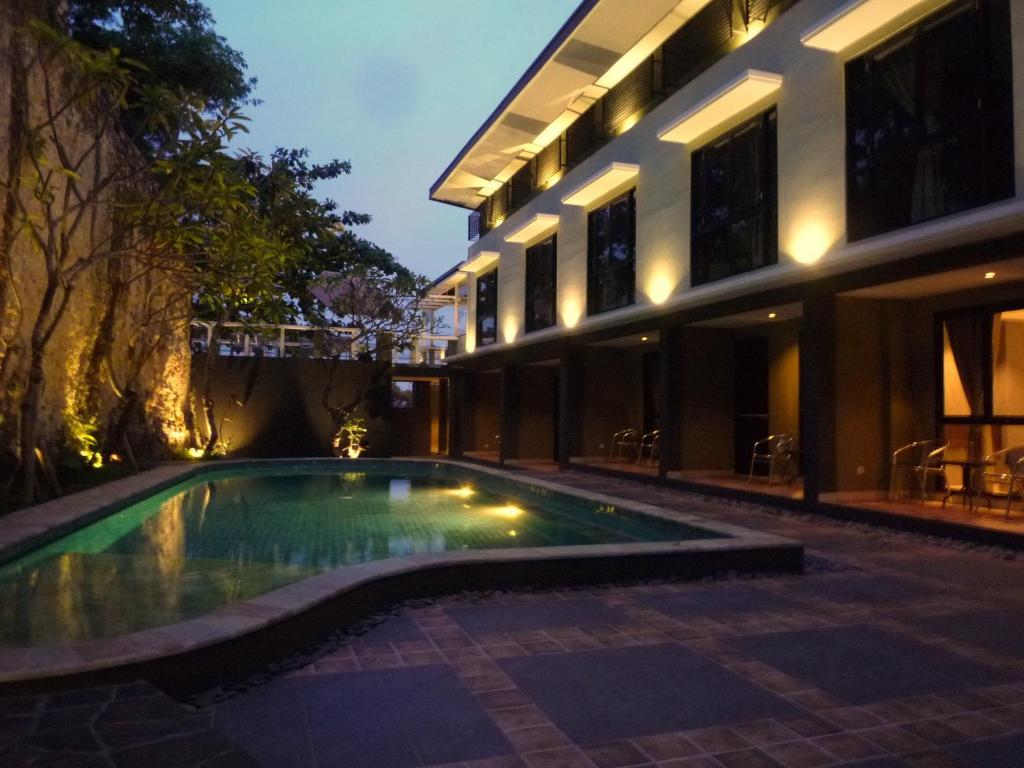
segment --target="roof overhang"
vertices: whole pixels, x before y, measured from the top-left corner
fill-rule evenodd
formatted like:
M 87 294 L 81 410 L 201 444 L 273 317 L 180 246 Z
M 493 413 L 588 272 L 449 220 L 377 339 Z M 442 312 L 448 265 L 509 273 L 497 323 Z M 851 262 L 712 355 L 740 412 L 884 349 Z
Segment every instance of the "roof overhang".
M 577 9 L 429 190 L 431 199 L 471 209 L 476 207 L 519 167 L 561 134 L 572 122 L 711 0 L 584 0 Z

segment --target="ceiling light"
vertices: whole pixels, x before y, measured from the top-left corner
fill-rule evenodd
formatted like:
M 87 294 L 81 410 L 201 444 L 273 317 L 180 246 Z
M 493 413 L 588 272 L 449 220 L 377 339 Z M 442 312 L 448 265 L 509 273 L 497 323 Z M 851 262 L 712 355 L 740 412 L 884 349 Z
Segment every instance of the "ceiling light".
M 768 318 L 771 319 L 775 319 L 777 316 L 778 315 L 774 312 L 770 312 L 768 315 Z
M 642 341 L 640 342 L 644 342 L 648 341 L 649 337 L 647 336 L 642 336 L 640 340 Z
M 984 274 L 984 278 L 987 279 L 992 279 L 996 277 L 996 273 L 993 271 L 989 271 Z

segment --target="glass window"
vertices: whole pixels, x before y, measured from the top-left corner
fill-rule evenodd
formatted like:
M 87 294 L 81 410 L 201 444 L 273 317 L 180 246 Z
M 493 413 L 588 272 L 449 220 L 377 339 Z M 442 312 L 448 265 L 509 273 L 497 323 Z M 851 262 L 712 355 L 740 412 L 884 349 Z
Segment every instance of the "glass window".
M 632 190 L 590 213 L 588 219 L 588 314 L 592 315 L 633 304 L 635 300 L 635 194 Z
M 392 407 L 397 409 L 412 408 L 414 404 L 414 382 L 410 381 L 392 381 Z
M 1013 125 L 1008 0 L 962 0 L 947 11 L 931 17 L 846 66 L 847 118 L 847 191 L 849 240 L 860 239 L 1003 199 L 1014 195 Z
M 1004 311 L 981 311 L 948 317 L 942 321 L 942 410 L 945 436 L 950 442 L 951 453 L 982 456 L 1024 444 L 1024 308 L 1012 308 Z
M 530 332 L 553 326 L 556 321 L 555 302 L 556 298 L 557 250 L 557 235 L 552 237 L 527 249 L 525 257 L 526 281 L 525 312 L 525 331 Z
M 484 275 L 478 277 L 476 285 L 477 296 L 476 301 L 476 339 L 477 347 L 493 343 L 497 340 L 496 328 L 497 310 L 498 270 L 494 269 Z
M 692 224 L 691 279 L 693 285 L 700 285 L 777 263 L 777 183 L 776 160 L 776 113 L 773 109 L 748 122 L 717 141 L 693 153 L 692 162 Z

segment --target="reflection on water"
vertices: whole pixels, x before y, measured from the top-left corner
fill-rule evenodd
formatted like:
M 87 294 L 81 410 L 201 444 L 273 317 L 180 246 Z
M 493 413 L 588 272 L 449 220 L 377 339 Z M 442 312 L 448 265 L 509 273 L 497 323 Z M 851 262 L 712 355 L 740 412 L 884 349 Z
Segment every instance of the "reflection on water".
M 158 494 L 0 568 L 0 645 L 55 645 L 130 632 L 204 614 L 330 568 L 372 560 L 457 549 L 477 549 L 677 539 L 694 535 L 692 530 L 561 505 L 554 498 L 542 508 L 481 488 L 423 477 L 399 478 L 353 473 L 298 474 L 238 472 Z

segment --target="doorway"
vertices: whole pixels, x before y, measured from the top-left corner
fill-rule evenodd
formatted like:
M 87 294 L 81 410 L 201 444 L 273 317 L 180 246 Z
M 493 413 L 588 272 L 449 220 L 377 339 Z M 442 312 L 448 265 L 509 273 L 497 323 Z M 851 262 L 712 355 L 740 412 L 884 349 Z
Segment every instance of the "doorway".
M 734 442 L 735 449 L 734 468 L 737 474 L 748 474 L 754 443 L 769 435 L 769 348 L 767 336 L 736 339 L 734 347 Z M 759 474 L 767 473 L 767 467 L 758 467 Z

